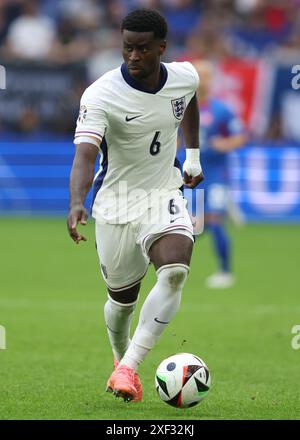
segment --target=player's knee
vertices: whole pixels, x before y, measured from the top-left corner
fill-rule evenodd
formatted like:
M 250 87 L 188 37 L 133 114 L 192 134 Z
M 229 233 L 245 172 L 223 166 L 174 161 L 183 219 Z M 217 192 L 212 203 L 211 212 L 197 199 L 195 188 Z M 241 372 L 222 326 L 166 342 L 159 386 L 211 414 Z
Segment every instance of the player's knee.
M 116 302 L 118 303 L 125 304 L 132 303 L 136 301 L 137 301 L 138 296 L 140 288 L 141 283 L 138 283 L 130 288 L 119 291 L 114 291 L 108 288 L 108 293 L 110 298 Z
M 157 274 L 158 278 L 168 286 L 172 290 L 181 290 L 185 282 L 189 271 L 189 266 L 182 264 L 172 264 L 163 266 L 158 269 Z

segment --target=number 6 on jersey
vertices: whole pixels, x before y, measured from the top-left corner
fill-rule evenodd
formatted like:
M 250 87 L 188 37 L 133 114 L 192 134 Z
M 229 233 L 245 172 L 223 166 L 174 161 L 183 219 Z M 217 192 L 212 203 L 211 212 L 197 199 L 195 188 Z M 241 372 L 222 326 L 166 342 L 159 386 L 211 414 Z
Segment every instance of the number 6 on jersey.
M 156 155 L 160 152 L 161 142 L 158 141 L 158 139 L 160 135 L 161 132 L 160 131 L 156 131 L 155 135 L 150 146 L 150 154 L 154 156 L 155 155 Z

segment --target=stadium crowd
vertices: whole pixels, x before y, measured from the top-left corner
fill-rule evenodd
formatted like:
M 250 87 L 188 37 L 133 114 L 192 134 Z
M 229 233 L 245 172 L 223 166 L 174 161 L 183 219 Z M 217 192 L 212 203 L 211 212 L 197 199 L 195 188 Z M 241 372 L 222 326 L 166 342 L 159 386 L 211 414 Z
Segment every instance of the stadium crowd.
M 119 65 L 122 61 L 120 49 L 121 40 L 119 27 L 121 19 L 130 10 L 139 7 L 150 7 L 159 9 L 165 16 L 169 25 L 168 51 L 164 61 L 203 58 L 218 62 L 234 58 L 251 60 L 268 59 L 294 59 L 298 57 L 300 45 L 300 0 L 71 0 L 0 0 L 0 64 L 13 63 L 37 63 L 63 67 L 81 63 L 85 65 L 87 82 L 92 82 L 106 71 Z M 39 125 L 39 115 L 27 111 L 25 120 L 14 126 L 14 130 L 27 131 Z M 270 122 L 270 131 L 276 136 L 282 136 L 275 119 Z M 73 98 L 74 104 L 87 84 L 82 84 Z M 62 131 L 69 131 L 72 123 L 63 125 Z M 5 124 L 0 118 L 0 131 Z
M 129 10 L 138 7 L 154 7 L 163 12 L 169 24 L 169 41 L 174 53 L 180 53 L 188 49 L 193 55 L 216 58 L 232 55 L 256 57 L 277 49 L 290 50 L 298 50 L 300 41 L 300 0 L 91 0 L 0 0 L 0 34 L 1 54 L 7 57 L 20 59 L 49 60 L 60 63 L 66 63 L 76 60 L 87 60 L 119 45 L 119 25 L 122 18 Z

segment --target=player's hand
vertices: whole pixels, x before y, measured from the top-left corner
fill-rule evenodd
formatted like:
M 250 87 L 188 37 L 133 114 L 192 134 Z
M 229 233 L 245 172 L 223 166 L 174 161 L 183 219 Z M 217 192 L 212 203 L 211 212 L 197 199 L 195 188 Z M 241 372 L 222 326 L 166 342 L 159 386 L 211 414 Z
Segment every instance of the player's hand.
M 86 237 L 78 233 L 78 232 L 76 228 L 78 224 L 85 225 L 87 224 L 88 214 L 87 210 L 86 209 L 83 205 L 76 205 L 70 209 L 69 214 L 67 220 L 67 226 L 69 233 L 70 236 L 77 245 L 81 241 L 87 241 Z
M 191 189 L 197 186 L 204 178 L 200 161 L 200 153 L 199 148 L 186 148 L 186 159 L 183 165 L 183 181 L 184 185 Z
M 189 176 L 185 170 L 183 176 L 183 181 L 184 185 L 192 189 L 193 188 L 197 186 L 198 184 L 204 180 L 204 176 L 203 172 L 196 176 Z

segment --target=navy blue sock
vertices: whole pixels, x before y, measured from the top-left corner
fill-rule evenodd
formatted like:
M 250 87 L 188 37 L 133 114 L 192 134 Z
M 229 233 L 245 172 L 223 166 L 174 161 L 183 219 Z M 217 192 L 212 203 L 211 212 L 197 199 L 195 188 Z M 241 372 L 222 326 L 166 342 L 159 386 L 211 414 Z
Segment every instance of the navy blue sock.
M 225 272 L 230 272 L 230 241 L 228 236 L 223 225 L 216 223 L 211 223 L 207 225 L 212 235 L 214 244 L 215 250 L 217 254 L 221 270 Z

